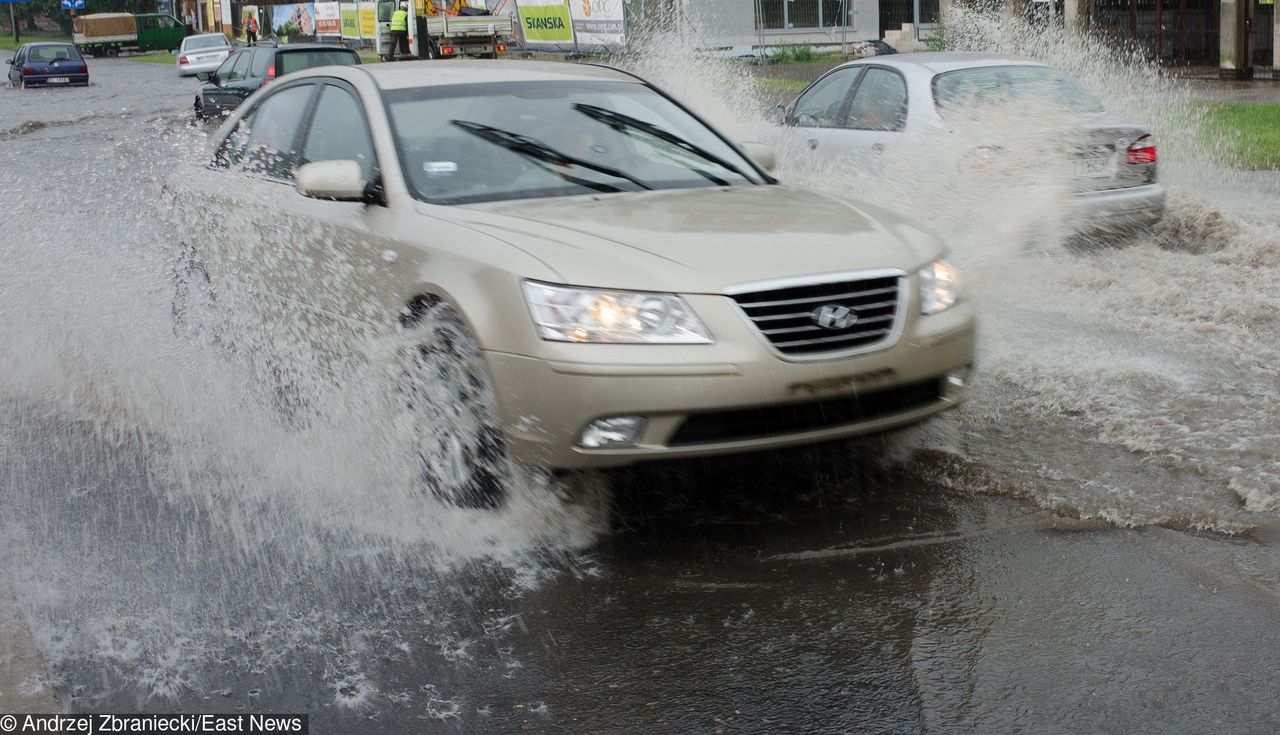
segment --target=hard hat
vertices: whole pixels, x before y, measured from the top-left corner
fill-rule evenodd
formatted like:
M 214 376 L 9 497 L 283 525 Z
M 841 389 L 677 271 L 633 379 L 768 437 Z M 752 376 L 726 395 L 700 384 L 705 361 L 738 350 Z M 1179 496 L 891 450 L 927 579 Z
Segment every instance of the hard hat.
M 407 9 L 407 2 L 403 1 L 399 3 L 399 8 L 403 9 Z

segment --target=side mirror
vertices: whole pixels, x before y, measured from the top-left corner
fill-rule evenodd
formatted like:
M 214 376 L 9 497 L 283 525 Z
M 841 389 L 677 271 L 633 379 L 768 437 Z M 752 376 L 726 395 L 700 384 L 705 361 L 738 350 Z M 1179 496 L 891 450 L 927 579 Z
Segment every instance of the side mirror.
M 767 109 L 764 116 L 767 123 L 780 126 L 786 125 L 786 110 L 784 106 L 780 105 L 776 105 Z
M 14 63 L 14 58 L 8 58 L 5 63 L 8 65 L 13 65 Z
M 367 201 L 368 183 L 362 174 L 359 163 L 353 160 L 333 160 L 314 162 L 302 165 L 296 172 L 296 190 L 305 197 L 338 201 Z
M 171 49 L 170 53 L 174 56 L 177 56 L 179 52 L 178 49 Z
M 748 157 L 767 172 L 772 172 L 776 166 L 776 157 L 775 153 L 771 147 L 765 144 L 756 142 L 744 142 L 741 145 Z
M 213 72 L 203 71 L 197 73 L 196 76 L 197 80 L 205 82 L 209 81 L 213 79 Z

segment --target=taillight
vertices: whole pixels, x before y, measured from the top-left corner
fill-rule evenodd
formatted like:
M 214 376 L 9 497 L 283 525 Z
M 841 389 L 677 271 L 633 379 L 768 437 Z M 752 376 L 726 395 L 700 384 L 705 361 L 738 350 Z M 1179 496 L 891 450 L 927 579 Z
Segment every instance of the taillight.
M 1156 163 L 1158 159 L 1158 152 L 1155 144 L 1154 139 L 1151 135 L 1144 135 L 1129 146 L 1126 152 L 1126 159 L 1128 164 L 1147 164 Z
M 277 77 L 276 67 L 272 63 L 267 69 L 265 78 L 263 82 L 264 86 L 269 83 Z
M 35 74 L 37 73 L 34 67 L 28 66 L 24 66 L 22 69 L 23 74 Z
M 180 64 L 184 65 L 189 63 L 188 58 L 184 55 L 179 57 L 179 64 Z
M 443 47 L 441 50 L 442 55 L 448 56 L 454 54 L 454 47 Z
M 497 46 L 497 52 L 501 53 L 505 53 L 507 50 L 507 46 L 503 43 L 499 43 Z

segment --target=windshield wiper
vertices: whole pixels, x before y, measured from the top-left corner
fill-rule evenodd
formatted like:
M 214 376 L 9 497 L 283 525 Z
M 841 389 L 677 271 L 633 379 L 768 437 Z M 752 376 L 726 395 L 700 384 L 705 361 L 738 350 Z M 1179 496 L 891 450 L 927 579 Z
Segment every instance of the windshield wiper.
M 653 186 L 622 171 L 571 156 L 551 147 L 539 140 L 526 136 L 475 122 L 451 119 L 450 123 L 482 139 L 513 151 L 539 162 L 560 166 L 574 166 L 616 178 L 625 180 L 645 190 L 653 190 Z M 617 187 L 599 182 L 593 182 L 560 172 L 555 172 L 563 178 L 577 184 L 600 191 L 617 192 L 622 190 Z
M 752 179 L 731 163 L 669 131 L 642 120 L 620 113 L 584 103 L 578 103 L 573 106 L 576 111 L 604 124 L 625 135 L 631 135 L 630 131 L 638 131 L 667 143 L 689 154 L 718 166 L 750 181 Z M 700 169 L 688 167 L 721 186 L 728 186 L 729 182 Z

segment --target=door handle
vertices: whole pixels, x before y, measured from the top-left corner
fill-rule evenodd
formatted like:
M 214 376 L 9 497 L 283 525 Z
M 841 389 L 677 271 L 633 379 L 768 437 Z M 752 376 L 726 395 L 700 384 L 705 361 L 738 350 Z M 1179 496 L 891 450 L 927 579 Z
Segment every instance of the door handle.
M 808 149 L 815 150 L 818 146 L 818 140 L 813 138 L 807 140 Z

